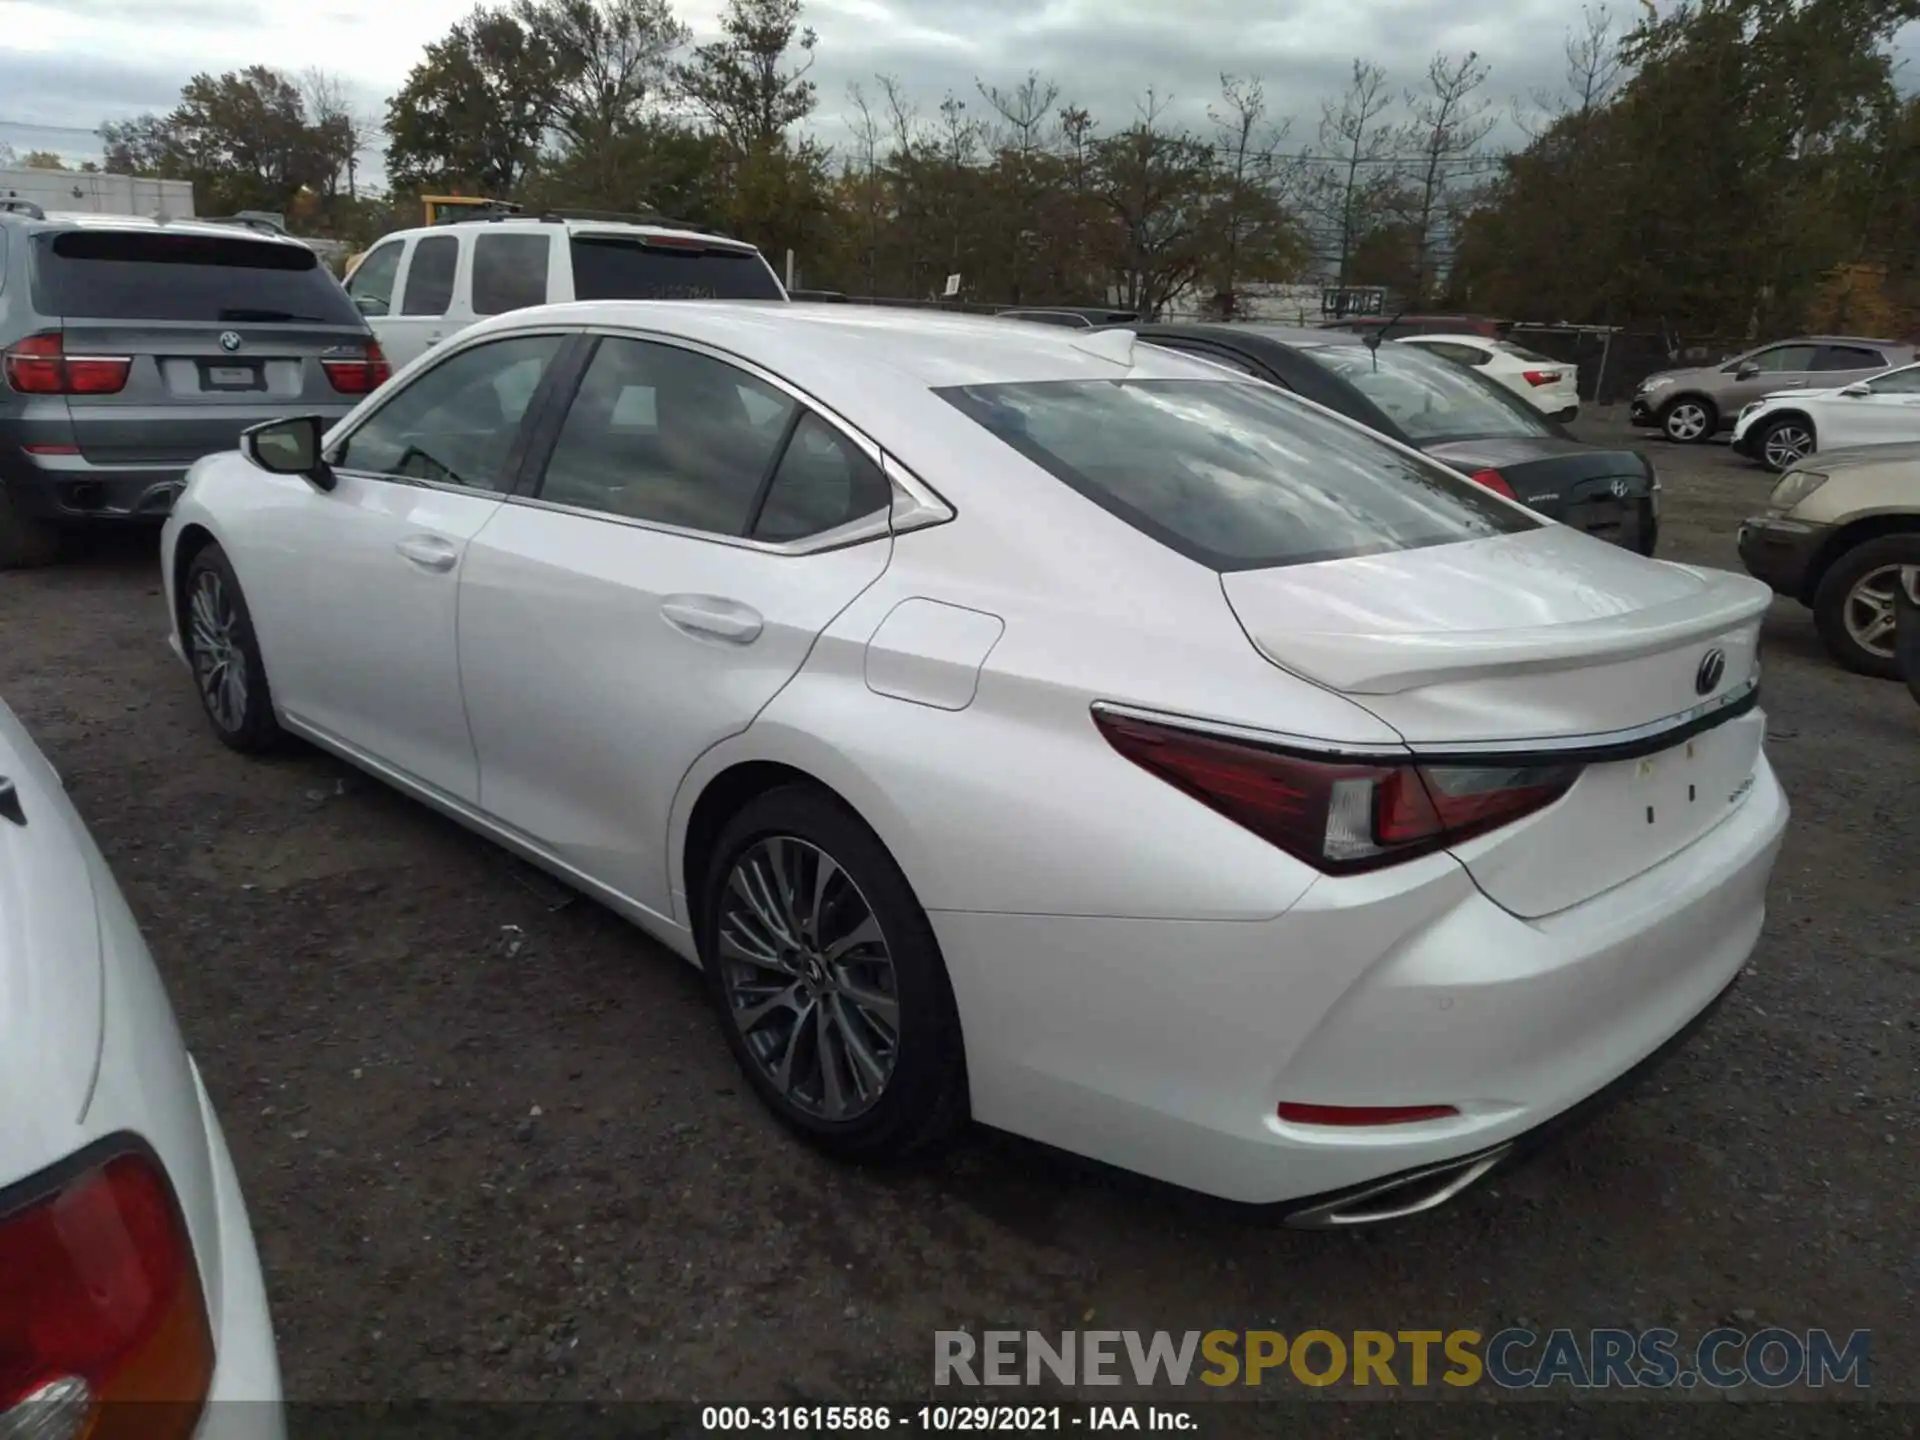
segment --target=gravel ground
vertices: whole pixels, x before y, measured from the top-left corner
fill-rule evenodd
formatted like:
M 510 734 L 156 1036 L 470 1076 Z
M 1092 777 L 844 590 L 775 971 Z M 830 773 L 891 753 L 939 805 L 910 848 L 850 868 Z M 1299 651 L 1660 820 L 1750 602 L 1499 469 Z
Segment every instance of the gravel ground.
M 1020 1142 L 976 1130 L 935 1167 L 901 1175 L 844 1170 L 797 1146 L 758 1108 L 731 1063 L 693 973 L 613 917 L 334 760 L 310 751 L 262 766 L 218 747 L 167 649 L 150 537 L 103 541 L 60 569 L 0 578 L 0 688 L 65 774 L 145 927 L 224 1122 L 259 1232 L 290 1396 L 312 1400 L 438 1398 L 756 1399 L 926 1395 L 936 1328 L 1474 1328 L 1669 1324 L 1691 1337 L 1718 1323 L 1875 1330 L 1875 1393 L 1916 1398 L 1916 975 L 1920 854 L 1920 713 L 1901 687 L 1844 674 L 1823 657 L 1805 611 L 1780 601 L 1765 629 L 1771 751 L 1796 809 L 1765 933 L 1741 992 L 1649 1086 L 1564 1145 L 1443 1213 L 1392 1231 L 1333 1236 L 1272 1230 Z M 1737 568 L 1733 531 L 1769 481 L 1725 451 L 1654 447 L 1668 487 L 1664 556 Z

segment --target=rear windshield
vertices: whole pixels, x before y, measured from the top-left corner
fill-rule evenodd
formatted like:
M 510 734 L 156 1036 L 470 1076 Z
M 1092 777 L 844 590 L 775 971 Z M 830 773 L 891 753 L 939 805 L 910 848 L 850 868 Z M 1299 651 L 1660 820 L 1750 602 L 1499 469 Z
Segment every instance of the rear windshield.
M 1534 410 L 1466 368 L 1413 346 L 1383 345 L 1377 348 L 1352 344 L 1339 346 L 1301 345 L 1300 352 L 1347 381 L 1383 411 L 1418 445 L 1464 439 L 1553 436 L 1559 433 Z
M 623 237 L 574 236 L 571 241 L 575 300 L 647 299 L 729 299 L 778 300 L 784 297 L 779 285 L 759 253 L 728 248 L 677 249 L 648 246 Z
M 1561 363 L 1548 356 L 1530 350 L 1509 341 L 1493 341 L 1492 348 L 1528 363 L 1553 365 Z
M 218 323 L 316 322 L 364 329 L 363 319 L 314 252 L 304 246 L 234 237 L 77 229 L 39 237 L 34 258 L 35 305 L 45 314 L 65 317 Z
M 1541 523 L 1451 470 L 1397 450 L 1363 430 L 1306 406 L 1269 386 L 1226 380 L 1150 380 L 1142 381 L 1063 381 L 955 387 L 936 391 L 970 418 L 1103 508 L 1183 554 L 1220 571 L 1261 568 L 1407 550 L 1527 530 Z

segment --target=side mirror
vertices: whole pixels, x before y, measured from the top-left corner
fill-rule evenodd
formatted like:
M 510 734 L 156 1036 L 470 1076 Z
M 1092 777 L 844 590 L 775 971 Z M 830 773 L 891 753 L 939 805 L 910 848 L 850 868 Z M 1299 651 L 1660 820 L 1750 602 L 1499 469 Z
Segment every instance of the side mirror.
M 243 431 L 240 437 L 240 451 L 249 462 L 271 474 L 301 476 L 320 490 L 331 491 L 336 483 L 334 475 L 321 456 L 321 443 L 327 424 L 320 416 L 301 416 L 265 422 Z
M 1861 382 L 1845 386 L 1840 392 L 1842 396 L 1853 398 L 1865 398 L 1871 396 L 1872 392 L 1868 384 Z
M 1750 380 L 1761 373 L 1759 366 L 1751 362 L 1741 363 L 1735 372 L 1735 378 L 1739 380 Z

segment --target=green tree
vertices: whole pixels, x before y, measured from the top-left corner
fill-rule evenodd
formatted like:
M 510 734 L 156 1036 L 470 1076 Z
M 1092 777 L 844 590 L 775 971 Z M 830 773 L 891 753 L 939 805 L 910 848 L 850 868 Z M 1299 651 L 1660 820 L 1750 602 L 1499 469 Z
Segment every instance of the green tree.
M 495 196 L 510 197 L 539 157 L 543 138 L 558 112 L 565 71 L 550 39 L 510 13 L 478 8 L 427 49 L 387 108 L 387 169 L 395 185 L 405 188 L 474 185 Z
M 805 78 L 812 65 L 817 36 L 813 29 L 801 27 L 802 0 L 729 0 L 721 19 L 722 38 L 696 48 L 689 61 L 676 68 L 680 90 L 711 126 L 743 156 L 776 144 L 792 125 L 812 113 L 817 99 L 815 83 Z
M 50 151 L 36 150 L 19 157 L 16 163 L 23 168 L 51 170 L 68 170 L 74 168 L 67 164 L 62 157 Z
M 676 16 L 667 0 L 518 0 L 513 12 L 523 29 L 540 40 L 553 57 L 555 68 L 551 124 L 566 149 L 581 150 L 615 141 L 641 122 L 649 110 L 666 97 L 673 75 L 674 57 L 691 39 L 691 31 Z

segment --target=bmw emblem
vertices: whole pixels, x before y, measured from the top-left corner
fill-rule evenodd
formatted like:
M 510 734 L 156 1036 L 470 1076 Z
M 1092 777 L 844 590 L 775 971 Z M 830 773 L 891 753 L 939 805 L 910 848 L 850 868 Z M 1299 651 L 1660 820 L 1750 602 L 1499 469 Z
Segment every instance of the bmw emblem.
M 1717 688 L 1724 676 L 1726 665 L 1726 657 L 1723 650 L 1715 648 L 1708 651 L 1701 659 L 1695 677 L 1696 692 L 1703 696 L 1710 694 Z
M 1630 484 L 1625 478 L 1616 478 L 1611 481 L 1609 489 L 1615 498 L 1625 498 L 1629 492 Z
M 219 337 L 219 343 L 222 349 L 230 353 L 239 351 L 243 343 L 242 338 L 237 332 L 229 330 L 222 333 Z

